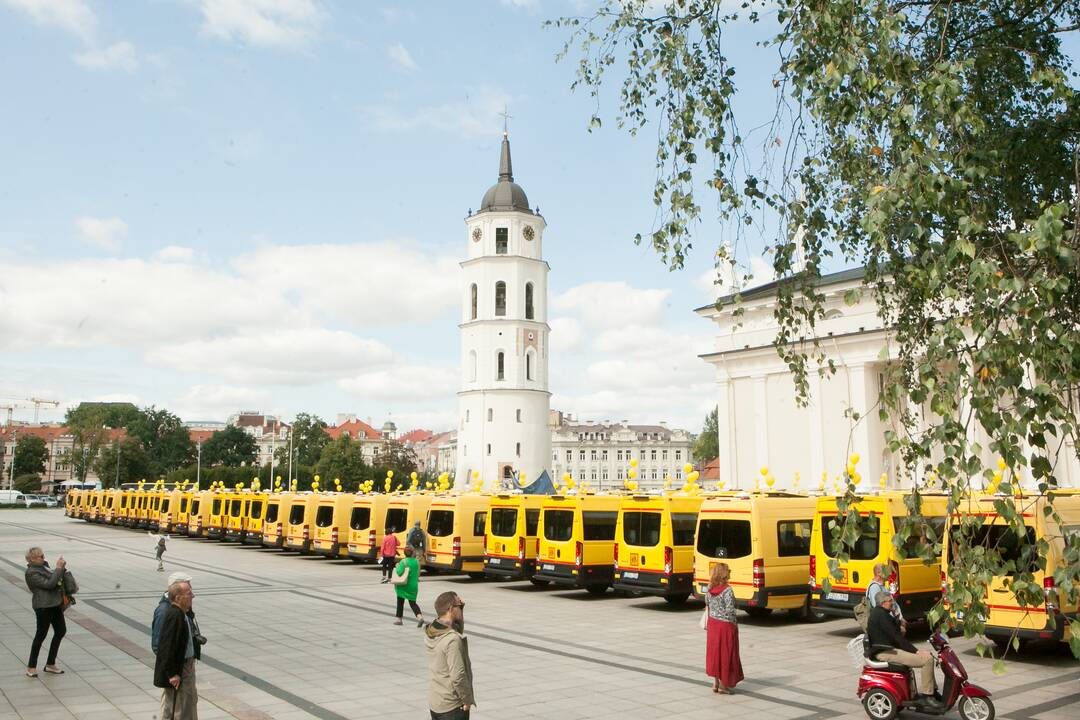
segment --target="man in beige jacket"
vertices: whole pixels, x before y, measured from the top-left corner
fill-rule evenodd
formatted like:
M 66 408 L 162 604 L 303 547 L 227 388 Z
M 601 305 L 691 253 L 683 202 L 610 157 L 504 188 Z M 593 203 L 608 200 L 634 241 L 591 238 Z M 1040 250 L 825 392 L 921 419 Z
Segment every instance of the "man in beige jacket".
M 431 679 L 429 693 L 429 707 L 432 720 L 469 720 L 471 707 L 475 704 L 472 684 L 473 678 L 467 640 L 464 636 L 464 622 L 463 617 L 464 603 L 455 592 L 444 592 L 435 599 L 436 620 L 425 629 Z

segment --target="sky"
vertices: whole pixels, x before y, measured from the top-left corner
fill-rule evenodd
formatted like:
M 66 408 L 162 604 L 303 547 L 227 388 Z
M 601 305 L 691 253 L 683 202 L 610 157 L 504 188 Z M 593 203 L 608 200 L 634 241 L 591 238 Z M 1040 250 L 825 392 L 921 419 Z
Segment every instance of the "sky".
M 465 216 L 497 178 L 503 107 L 508 109 L 515 178 L 546 219 L 545 254 L 550 266 L 551 406 L 585 419 L 656 423 L 698 431 L 716 396 L 712 369 L 697 356 L 712 347 L 711 325 L 692 311 L 714 299 L 712 252 L 725 233 L 709 221 L 696 229 L 695 248 L 683 270 L 672 272 L 632 237 L 653 227 L 654 133 L 633 138 L 610 123 L 588 132 L 596 99 L 570 91 L 575 61 L 555 62 L 566 32 L 541 27 L 545 20 L 588 10 L 569 0 L 386 3 L 319 0 L 151 0 L 139 4 L 89 0 L 0 0 L 0 155 L 6 177 L 0 195 L 0 405 L 33 397 L 56 399 L 60 409 L 41 408 L 42 420 L 60 420 L 66 407 L 88 400 L 115 400 L 168 408 L 186 421 L 222 421 L 238 410 L 261 410 L 288 418 L 309 411 L 333 422 L 339 412 L 410 428 L 450 429 L 458 417 L 460 262 L 466 254 Z M 769 77 L 749 35 L 732 38 L 732 57 L 750 61 L 740 80 L 740 103 L 767 118 L 772 108 Z M 600 98 L 601 114 L 610 120 L 618 106 L 615 93 Z M 760 257 L 742 258 L 767 281 Z M 23 401 L 15 420 L 32 420 L 33 410 Z

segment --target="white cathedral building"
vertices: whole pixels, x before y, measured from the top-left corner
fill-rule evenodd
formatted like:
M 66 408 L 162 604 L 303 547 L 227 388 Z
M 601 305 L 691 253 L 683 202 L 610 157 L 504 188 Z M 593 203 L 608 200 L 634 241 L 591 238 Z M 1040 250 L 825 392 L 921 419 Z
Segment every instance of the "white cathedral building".
M 503 134 L 498 181 L 484 194 L 479 210 L 466 218 L 467 259 L 461 261 L 462 314 L 460 326 L 462 382 L 459 394 L 459 421 L 457 445 L 456 484 L 460 486 L 481 480 L 485 489 L 497 488 L 504 480 L 536 480 L 551 460 L 551 438 L 548 425 L 550 401 L 548 378 L 550 328 L 547 321 L 549 267 L 542 254 L 545 219 L 530 207 L 524 190 L 514 182 L 508 136 Z

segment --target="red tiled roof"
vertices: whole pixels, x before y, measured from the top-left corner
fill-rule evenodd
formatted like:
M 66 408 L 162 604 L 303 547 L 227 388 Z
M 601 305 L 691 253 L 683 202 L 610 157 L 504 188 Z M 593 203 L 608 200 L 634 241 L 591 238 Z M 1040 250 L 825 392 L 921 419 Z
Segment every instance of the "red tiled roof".
M 402 443 L 416 443 L 425 441 L 430 439 L 434 436 L 431 431 L 423 429 L 416 429 L 399 436 L 398 441 Z
M 21 426 L 17 425 L 9 429 L 0 430 L 0 437 L 5 442 L 9 441 L 12 434 L 16 437 L 29 436 L 39 437 L 47 442 L 66 436 L 72 436 L 71 431 L 65 426 L 59 425 L 37 426 Z M 122 440 L 126 438 L 126 429 L 106 429 L 105 434 L 105 441 L 110 442 L 117 440 Z
M 700 471 L 699 479 L 702 481 L 715 481 L 720 479 L 719 458 L 716 458 L 707 463 Z
M 379 439 L 382 437 L 381 433 L 366 423 L 356 420 L 333 427 L 327 427 L 325 431 L 331 438 L 336 439 L 346 432 L 353 438 Z
M 189 430 L 189 436 L 192 442 L 197 444 L 208 441 L 215 431 L 209 430 Z

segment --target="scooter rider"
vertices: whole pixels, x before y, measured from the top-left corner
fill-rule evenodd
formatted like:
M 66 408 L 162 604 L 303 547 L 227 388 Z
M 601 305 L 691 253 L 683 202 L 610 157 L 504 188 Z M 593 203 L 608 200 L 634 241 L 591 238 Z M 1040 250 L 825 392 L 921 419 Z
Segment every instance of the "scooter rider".
M 876 652 L 876 659 L 919 669 L 918 688 L 921 701 L 934 702 L 934 657 L 929 651 L 917 649 L 901 632 L 900 623 L 893 614 L 894 597 L 886 591 L 879 591 L 875 599 L 875 605 L 870 612 L 867 629 L 871 646 L 884 646 L 890 648 Z

